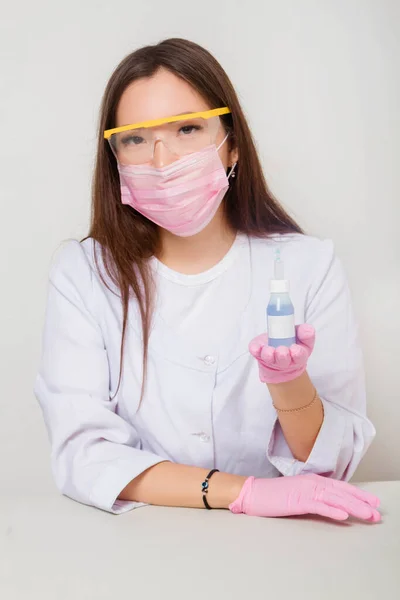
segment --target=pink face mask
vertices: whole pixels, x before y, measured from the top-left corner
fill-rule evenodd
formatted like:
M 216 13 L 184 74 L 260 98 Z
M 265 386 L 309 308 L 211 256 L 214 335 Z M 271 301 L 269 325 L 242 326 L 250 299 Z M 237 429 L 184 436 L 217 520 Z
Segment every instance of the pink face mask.
M 216 213 L 229 186 L 228 178 L 234 170 L 234 166 L 227 176 L 215 145 L 211 145 L 198 152 L 185 156 L 165 167 L 155 168 L 148 165 L 123 165 L 118 163 L 121 187 L 121 199 L 123 204 L 129 205 L 147 218 L 163 228 L 178 236 L 185 237 L 192 236 L 204 229 L 210 222 Z

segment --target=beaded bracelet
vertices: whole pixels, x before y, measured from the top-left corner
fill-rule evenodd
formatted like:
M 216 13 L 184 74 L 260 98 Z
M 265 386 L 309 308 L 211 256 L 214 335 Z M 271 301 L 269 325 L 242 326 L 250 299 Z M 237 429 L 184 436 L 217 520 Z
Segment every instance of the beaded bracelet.
M 212 508 L 209 504 L 207 500 L 207 496 L 209 489 L 209 481 L 214 474 L 215 473 L 220 471 L 217 469 L 212 469 L 208 474 L 203 482 L 202 481 L 201 487 L 203 495 L 202 497 L 204 505 L 207 510 L 211 510 Z

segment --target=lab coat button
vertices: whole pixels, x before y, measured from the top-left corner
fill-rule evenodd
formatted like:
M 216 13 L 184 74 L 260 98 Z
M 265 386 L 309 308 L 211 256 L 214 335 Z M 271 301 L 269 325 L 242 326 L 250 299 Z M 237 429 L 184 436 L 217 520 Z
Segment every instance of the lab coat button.
M 208 355 L 204 358 L 204 363 L 209 366 L 214 365 L 216 360 L 214 356 Z
M 204 443 L 208 443 L 211 439 L 211 437 L 204 432 L 196 432 L 198 433 L 193 433 L 190 435 L 196 436 L 200 441 Z

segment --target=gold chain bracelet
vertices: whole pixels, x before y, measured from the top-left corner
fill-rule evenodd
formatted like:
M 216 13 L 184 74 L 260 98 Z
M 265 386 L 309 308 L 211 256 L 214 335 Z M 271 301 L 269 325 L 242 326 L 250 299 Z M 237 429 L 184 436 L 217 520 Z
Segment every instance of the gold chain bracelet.
M 314 387 L 314 394 L 313 398 L 311 402 L 304 406 L 295 408 L 287 409 L 281 409 L 275 406 L 273 402 L 273 406 L 277 412 L 282 413 L 290 413 L 299 412 L 309 408 L 315 403 L 318 398 L 318 394 L 316 389 Z

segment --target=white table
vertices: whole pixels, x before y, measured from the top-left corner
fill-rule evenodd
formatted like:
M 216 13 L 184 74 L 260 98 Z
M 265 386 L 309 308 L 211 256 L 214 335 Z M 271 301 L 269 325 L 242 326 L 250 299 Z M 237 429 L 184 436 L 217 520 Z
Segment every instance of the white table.
M 224 599 L 359 600 L 394 600 L 400 597 L 400 481 L 362 485 L 382 498 L 383 524 L 371 525 L 355 522 L 339 524 L 314 518 L 262 519 L 232 515 L 228 512 L 145 507 L 120 516 L 114 516 L 76 503 L 53 492 L 13 498 L 10 491 L 0 497 L 0 598 L 6 600 L 81 600 L 118 599 L 141 600 L 166 598 L 192 600 Z

